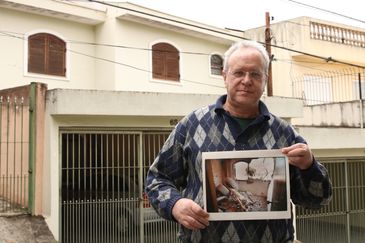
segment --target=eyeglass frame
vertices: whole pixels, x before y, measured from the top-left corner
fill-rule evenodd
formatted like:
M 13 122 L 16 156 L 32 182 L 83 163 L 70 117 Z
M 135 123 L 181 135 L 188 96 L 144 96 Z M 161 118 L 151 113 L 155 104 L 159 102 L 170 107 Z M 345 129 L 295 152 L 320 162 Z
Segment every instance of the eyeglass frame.
M 233 77 L 237 79 L 241 79 L 247 76 L 247 73 L 250 79 L 256 81 L 263 80 L 263 79 L 266 75 L 266 74 L 260 71 L 252 71 L 236 70 L 232 70 L 234 71 L 229 71 L 227 72 L 233 76 Z

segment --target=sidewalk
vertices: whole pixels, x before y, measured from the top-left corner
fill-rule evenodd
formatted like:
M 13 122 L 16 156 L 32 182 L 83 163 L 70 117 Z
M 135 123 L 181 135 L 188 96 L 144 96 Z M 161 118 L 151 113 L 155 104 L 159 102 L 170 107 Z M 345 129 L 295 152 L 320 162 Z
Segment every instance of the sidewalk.
M 7 216 L 9 217 L 1 216 L 0 219 L 0 243 L 52 243 L 56 242 L 46 223 L 45 222 L 43 217 L 39 216 L 21 215 L 17 216 Z

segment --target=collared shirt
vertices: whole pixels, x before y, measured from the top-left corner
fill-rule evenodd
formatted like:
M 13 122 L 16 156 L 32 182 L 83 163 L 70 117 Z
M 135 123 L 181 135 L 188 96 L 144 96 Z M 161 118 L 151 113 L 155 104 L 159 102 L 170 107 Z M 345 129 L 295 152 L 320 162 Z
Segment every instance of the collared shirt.
M 219 98 L 215 104 L 198 109 L 182 119 L 171 133 L 148 172 L 146 183 L 146 189 L 151 203 L 158 213 L 166 219 L 173 220 L 172 209 L 177 200 L 184 198 L 190 198 L 203 207 L 202 174 L 202 152 L 244 150 L 271 149 L 278 149 L 298 143 L 306 142 L 294 129 L 289 123 L 271 114 L 264 103 L 260 101 L 259 106 L 259 114 L 244 130 L 240 125 L 223 107 L 226 100 L 226 95 Z M 203 230 L 192 231 L 181 226 L 179 236 L 183 242 L 210 242 L 292 242 L 294 232 L 292 219 L 278 219 L 274 220 L 219 221 L 211 221 L 208 227 Z M 290 195 L 293 203 L 309 208 L 318 208 L 328 203 L 332 194 L 332 189 L 326 168 L 314 159 L 311 167 L 303 171 L 290 165 Z

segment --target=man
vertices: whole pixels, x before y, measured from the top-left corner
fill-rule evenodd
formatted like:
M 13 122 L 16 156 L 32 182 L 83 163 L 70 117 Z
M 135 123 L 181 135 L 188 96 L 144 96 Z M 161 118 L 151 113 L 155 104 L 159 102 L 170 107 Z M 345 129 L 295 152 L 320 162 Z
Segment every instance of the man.
M 203 202 L 202 179 L 202 152 L 211 151 L 221 151 L 267 149 L 280 149 L 288 157 L 290 165 L 290 174 L 291 198 L 294 203 L 309 208 L 317 208 L 328 203 L 332 194 L 332 188 L 326 169 L 314 158 L 310 149 L 303 138 L 286 122 L 270 113 L 264 103 L 260 101 L 266 83 L 269 64 L 270 60 L 266 51 L 261 44 L 251 41 L 241 41 L 232 46 L 225 54 L 223 77 L 227 91 L 226 95 L 220 97 L 215 104 L 196 110 L 180 121 L 168 138 L 155 161 L 151 166 L 147 176 L 146 189 L 151 203 L 161 216 L 170 220 L 175 220 L 181 225 L 179 234 L 179 238 L 184 242 L 292 242 L 294 232 L 292 219 L 231 221 L 209 221 L 209 214 L 202 208 Z

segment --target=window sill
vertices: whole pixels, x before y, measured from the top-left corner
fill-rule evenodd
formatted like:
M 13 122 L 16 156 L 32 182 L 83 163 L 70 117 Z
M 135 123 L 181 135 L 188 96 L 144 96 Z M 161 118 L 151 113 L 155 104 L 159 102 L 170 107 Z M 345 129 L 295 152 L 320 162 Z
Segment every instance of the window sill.
M 150 82 L 154 83 L 158 83 L 177 86 L 182 86 L 181 80 L 179 81 L 168 80 L 156 79 L 151 79 Z
M 41 74 L 33 73 L 25 73 L 24 76 L 27 77 L 37 78 L 48 79 L 63 81 L 68 81 L 71 80 L 67 77 L 56 76 L 50 75 Z

